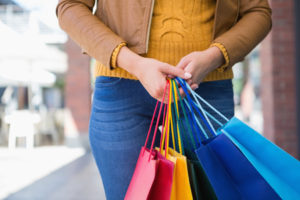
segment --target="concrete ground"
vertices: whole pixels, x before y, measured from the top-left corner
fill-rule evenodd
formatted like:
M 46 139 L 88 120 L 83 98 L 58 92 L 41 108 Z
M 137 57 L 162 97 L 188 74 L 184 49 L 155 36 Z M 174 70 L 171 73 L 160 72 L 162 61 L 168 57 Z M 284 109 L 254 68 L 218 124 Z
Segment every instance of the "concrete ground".
M 17 191 L 4 198 L 4 200 L 69 200 L 104 200 L 105 198 L 104 191 L 102 186 L 100 177 L 91 153 L 87 153 L 82 156 L 66 165 L 54 171 L 48 175 Z

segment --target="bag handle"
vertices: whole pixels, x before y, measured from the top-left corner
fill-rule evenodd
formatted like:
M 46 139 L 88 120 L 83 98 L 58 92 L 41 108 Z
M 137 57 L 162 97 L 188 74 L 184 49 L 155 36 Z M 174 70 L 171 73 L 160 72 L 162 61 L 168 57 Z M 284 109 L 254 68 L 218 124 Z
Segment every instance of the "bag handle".
M 198 128 L 199 126 L 201 130 L 205 137 L 205 138 L 209 138 L 208 135 L 199 121 L 198 118 L 197 118 L 193 115 L 192 115 L 193 119 L 191 120 L 193 120 L 197 123 L 195 123 L 196 128 L 198 124 Z M 188 110 L 192 113 L 193 113 L 193 111 L 189 104 L 189 102 L 185 99 L 184 98 L 184 102 L 187 108 L 187 110 Z
M 168 105 L 169 104 L 164 104 L 163 120 L 162 127 L 162 131 L 160 141 L 160 151 L 161 153 L 161 148 L 163 141 L 163 132 L 165 129 L 166 123 L 165 125 L 166 116 L 166 112 Z
M 221 126 L 225 125 L 222 123 L 213 116 L 208 112 L 205 110 L 206 115 L 214 121 L 220 126 Z M 188 103 L 186 99 L 184 99 L 184 101 L 188 106 Z M 196 104 L 196 105 L 199 109 L 199 105 Z M 198 125 L 199 123 L 199 122 L 196 118 Z M 190 111 L 190 106 L 189 109 Z
M 190 121 L 186 113 L 186 109 L 183 103 L 182 98 L 180 94 L 179 89 L 177 84 L 175 80 L 174 83 L 175 81 L 175 86 L 177 94 L 179 94 L 178 97 L 179 95 L 179 102 L 184 115 L 185 123 L 186 121 L 188 135 L 190 138 L 191 139 L 193 148 L 197 148 L 196 147 L 195 141 L 197 141 L 196 138 L 196 134 L 194 134 L 193 125 L 192 126 L 192 121 Z M 193 133 L 194 135 L 194 141 L 193 138 Z
M 164 89 L 164 92 L 162 102 L 161 101 L 159 111 L 158 118 L 156 124 L 154 133 L 151 145 L 149 157 L 148 161 L 150 161 L 151 155 L 152 155 L 153 147 L 157 132 L 158 128 L 159 121 L 161 114 L 162 107 L 165 97 L 165 93 L 166 95 L 167 88 L 169 84 L 169 81 L 167 81 L 167 83 Z M 148 141 L 153 124 L 154 120 L 157 110 L 159 102 L 158 100 L 155 107 L 155 108 L 150 125 L 147 135 L 146 140 L 144 145 L 143 154 L 142 152 L 143 156 L 146 149 L 146 145 L 148 144 Z
M 171 129 L 172 143 L 175 150 L 176 150 L 175 134 L 173 133 L 175 132 L 174 130 L 174 128 L 175 130 L 174 125 L 176 125 L 176 121 L 174 119 L 174 112 L 171 111 L 173 110 L 172 107 L 173 107 L 171 102 L 170 115 L 170 121 Z M 172 88 L 172 84 L 171 82 L 171 86 Z M 173 96 L 172 94 L 171 92 L 171 96 Z M 172 102 L 172 99 L 171 100 Z
M 165 145 L 165 157 L 167 157 L 168 140 L 169 133 L 170 119 L 170 112 L 171 96 L 170 98 L 171 93 L 169 92 L 168 102 L 167 107 L 166 119 L 162 121 L 166 121 L 162 124 L 164 124 L 162 132 L 163 132 L 162 135 L 161 139 L 160 152 L 162 155 L 163 151 L 162 153 L 163 148 L 162 147 L 164 143 Z M 170 88 L 170 82 L 168 78 L 168 84 Z
M 197 147 L 197 148 L 201 145 L 201 141 L 202 141 L 208 138 L 207 135 L 207 134 L 200 123 L 199 122 L 197 118 L 194 116 L 196 116 L 194 112 L 192 111 L 194 110 L 191 110 L 189 105 L 187 104 L 185 104 L 185 108 L 186 107 L 188 111 L 189 109 L 188 115 L 189 119 L 192 123 L 193 125 L 193 129 L 195 136 L 195 140 L 198 141 L 199 141 Z M 199 128 L 200 126 L 200 130 Z
M 191 93 L 192 93 L 195 98 L 196 96 L 196 100 L 198 98 L 200 100 L 210 108 L 221 117 L 227 122 L 229 121 L 229 119 L 223 115 L 223 114 L 210 104 L 204 99 L 194 91 L 193 91 L 189 85 L 187 85 L 187 87 Z
M 216 133 L 209 120 L 207 120 L 207 117 L 204 112 L 202 108 L 201 111 L 203 112 L 203 116 L 202 114 L 198 108 L 192 100 L 187 90 L 186 85 L 187 85 L 185 81 L 176 77 L 176 79 L 181 86 L 184 91 L 186 94 L 186 96 L 191 107 L 191 108 L 193 107 L 201 118 L 205 124 L 208 128 L 210 132 L 214 135 L 216 135 Z
M 178 99 L 176 90 L 174 89 L 175 87 L 175 82 L 173 79 L 171 82 L 172 85 L 173 103 L 174 101 L 173 106 L 176 120 L 175 121 L 174 119 L 177 130 L 178 145 L 180 154 L 183 155 L 184 153 L 184 149 L 182 148 L 183 144 L 182 146 L 181 132 L 182 133 L 179 122 L 181 121 L 179 121 L 180 119 L 179 114 L 178 103 Z
M 165 142 L 165 156 L 169 155 L 168 154 L 169 142 L 170 134 L 170 130 L 171 128 L 172 139 L 173 145 L 176 150 L 175 136 L 174 131 L 174 125 L 176 125 L 176 120 L 175 122 L 172 110 L 172 98 L 174 93 L 173 92 L 173 87 L 172 80 L 170 80 L 169 94 L 168 105 L 167 114 L 167 118 L 165 122 L 163 122 L 164 125 L 161 144 Z M 162 154 L 163 149 L 162 150 L 162 144 L 160 147 L 160 151 Z M 179 142 L 179 147 L 181 150 L 181 145 Z M 181 143 L 181 140 L 179 136 L 179 140 Z M 181 152 L 182 154 L 182 151 Z
M 205 113 L 208 117 L 214 121 L 221 127 L 227 122 L 229 121 L 229 119 L 223 115 L 223 114 L 210 104 L 198 94 L 194 91 L 193 91 L 189 85 L 186 85 L 188 89 L 196 100 L 196 105 L 199 109 L 200 108 L 202 107 L 198 100 L 198 99 L 206 105 L 219 116 L 225 120 L 225 123 L 223 123 L 218 120 L 212 115 L 210 113 L 203 109 Z M 184 99 L 185 103 L 187 103 L 186 99 Z
M 205 112 L 205 111 L 201 105 L 198 100 L 195 96 L 195 92 L 194 92 L 192 93 L 191 93 L 196 102 L 196 104 L 203 114 L 206 120 L 206 121 L 209 125 L 212 130 L 213 130 L 215 136 L 216 134 L 217 136 L 214 126 L 213 127 L 210 121 Z M 183 82 L 185 87 L 190 89 L 191 90 L 192 90 L 188 84 L 187 85 L 185 81 Z M 193 102 L 194 104 L 194 101 Z
M 185 117 L 188 127 L 192 126 L 192 134 L 194 134 L 194 138 L 193 140 L 193 135 L 192 137 L 190 131 L 188 131 L 191 140 L 189 141 L 193 141 L 193 144 L 195 141 L 199 141 L 207 139 L 203 137 L 196 123 L 197 122 L 201 129 L 204 134 L 206 134 L 203 128 L 195 116 L 191 115 L 188 111 L 188 119 L 187 119 L 185 111 L 186 110 L 182 104 L 183 104 L 182 101 L 177 84 L 175 80 L 174 79 L 171 83 L 173 86 L 173 94 L 174 108 L 176 104 L 176 106 L 175 110 L 178 112 L 176 112 L 177 122 L 180 122 L 179 114 L 178 109 L 179 111 L 178 106 L 177 101 L 178 103 L 178 99 L 177 97 L 179 92 L 179 100 L 181 104 L 182 108 L 183 112 L 184 110 Z M 197 147 L 197 149 L 200 145 L 200 143 L 196 146 L 194 145 L 193 147 Z M 184 106 L 186 107 L 190 110 L 189 106 L 187 105 Z M 174 91 L 174 88 L 176 88 L 176 91 Z M 202 139 L 199 138 L 200 135 L 200 137 L 202 136 Z M 179 125 L 179 123 L 176 124 Z M 196 131 L 197 133 L 197 134 L 195 133 Z M 197 136 L 198 138 L 198 139 L 196 138 Z M 177 107 L 177 111 L 176 109 Z M 180 139 L 180 136 L 179 137 Z
M 171 113 L 171 93 L 172 95 L 171 91 L 171 87 L 172 87 L 170 83 L 169 91 L 168 106 L 168 116 L 167 120 L 168 118 L 167 130 L 165 142 L 165 156 L 166 158 L 168 154 L 169 142 L 170 135 L 169 132 L 170 134 Z
M 208 106 L 211 110 L 212 110 L 227 122 L 230 120 L 226 117 L 219 111 L 214 107 L 198 94 L 193 90 L 191 88 L 188 84 L 186 84 L 187 88 L 191 93 L 196 100 L 196 105 L 198 108 L 202 107 L 198 100 L 196 99 L 198 99 Z M 225 125 L 223 124 L 225 123 L 222 123 L 214 117 L 208 112 L 205 109 L 204 111 L 206 115 L 207 115 L 213 120 L 221 126 Z

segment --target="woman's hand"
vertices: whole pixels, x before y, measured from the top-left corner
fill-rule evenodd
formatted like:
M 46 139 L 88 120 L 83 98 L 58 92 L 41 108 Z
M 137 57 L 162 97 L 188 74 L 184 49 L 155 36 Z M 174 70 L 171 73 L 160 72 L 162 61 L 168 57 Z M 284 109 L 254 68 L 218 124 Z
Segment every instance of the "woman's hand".
M 164 89 L 167 83 L 166 78 L 169 74 L 175 77 L 180 77 L 184 79 L 189 79 L 191 78 L 191 74 L 187 72 L 186 72 L 182 69 L 180 69 L 166 63 L 150 58 L 141 58 L 137 63 L 135 72 L 132 73 L 140 80 L 140 81 L 144 87 L 148 92 L 151 96 L 161 101 L 163 97 Z M 169 98 L 165 97 L 166 101 Z M 168 95 L 168 91 L 166 94 Z
M 189 54 L 182 58 L 176 67 L 179 68 L 183 69 L 187 72 L 192 74 L 192 85 L 199 85 L 201 81 L 205 78 L 206 75 L 220 66 L 225 62 L 224 56 L 218 47 L 211 47 L 206 50 L 202 51 L 196 51 Z
M 163 97 L 164 89 L 167 82 L 166 77 L 169 75 L 176 77 L 180 77 L 184 79 L 189 79 L 192 77 L 190 73 L 163 62 L 150 58 L 145 58 L 136 54 L 128 49 L 127 47 L 122 47 L 118 55 L 117 61 L 117 65 L 123 68 L 132 74 L 136 76 L 151 96 L 160 101 L 162 101 Z M 164 101 L 167 102 L 167 96 Z

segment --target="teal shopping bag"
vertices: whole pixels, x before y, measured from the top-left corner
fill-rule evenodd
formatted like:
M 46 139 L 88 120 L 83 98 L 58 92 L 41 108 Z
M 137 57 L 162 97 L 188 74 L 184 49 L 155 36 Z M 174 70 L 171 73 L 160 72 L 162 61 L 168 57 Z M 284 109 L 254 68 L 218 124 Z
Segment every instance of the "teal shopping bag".
M 283 199 L 292 199 L 290 200 L 300 199 L 300 162 L 261 135 L 238 119 L 234 117 L 223 127 L 219 130 L 228 136 L 233 142 L 243 153 L 252 164 L 279 195 Z

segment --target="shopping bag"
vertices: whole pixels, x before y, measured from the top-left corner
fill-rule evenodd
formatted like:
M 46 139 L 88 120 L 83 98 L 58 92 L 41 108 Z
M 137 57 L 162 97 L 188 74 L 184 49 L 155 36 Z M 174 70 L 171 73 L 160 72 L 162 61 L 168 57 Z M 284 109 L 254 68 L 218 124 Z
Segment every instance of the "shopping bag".
M 173 149 L 169 147 L 168 152 L 167 159 L 173 163 L 174 163 L 174 170 L 172 187 L 170 200 L 179 200 L 183 199 L 187 200 L 191 200 L 194 198 L 193 197 L 190 185 L 188 171 L 187 165 L 187 161 L 186 157 L 177 152 Z M 166 150 L 162 150 L 162 155 L 164 155 L 165 151 Z M 159 151 L 159 148 L 155 150 Z
M 163 156 L 157 151 L 153 149 L 153 147 L 157 131 L 163 103 L 160 104 L 157 122 L 155 128 L 150 150 L 146 148 L 155 116 L 158 106 L 158 102 L 157 102 L 150 126 L 145 143 L 141 150 L 136 166 L 134 173 L 126 193 L 125 198 L 127 200 L 147 200 L 145 199 L 154 200 L 158 199 L 165 200 L 170 200 L 173 177 L 174 164 Z M 166 93 L 167 83 L 164 93 L 162 102 L 164 102 L 164 98 Z
M 256 169 L 264 178 L 282 199 L 300 199 L 300 162 L 276 145 L 267 139 L 250 127 L 235 117 L 229 120 L 225 117 L 196 93 L 194 93 L 197 98 L 204 103 L 228 123 L 224 124 L 212 117 L 213 120 L 221 126 L 218 132 L 220 134 L 222 133 L 231 139 L 231 140 L 247 158 Z
M 216 200 L 217 198 L 215 194 L 214 190 L 209 181 L 200 163 L 197 158 L 195 159 L 191 158 L 193 157 L 191 156 L 195 154 L 188 154 L 188 149 L 185 150 L 185 151 L 187 158 L 189 178 L 192 190 L 194 200 L 204 200 L 208 199 L 212 200 Z
M 177 120 L 182 128 L 182 133 L 183 137 L 187 143 L 183 146 L 184 154 L 187 159 L 187 164 L 190 184 L 192 192 L 193 198 L 194 200 L 208 199 L 213 200 L 217 198 L 213 189 L 200 163 L 197 158 L 196 154 L 192 151 L 190 147 L 196 148 L 195 140 L 198 140 L 192 138 L 197 137 L 190 123 L 191 119 L 190 115 L 186 111 L 185 105 L 183 103 L 177 84 L 173 80 L 173 90 L 175 87 L 176 91 L 172 93 L 178 94 L 179 103 L 181 109 L 184 117 L 180 118 L 179 115 Z M 178 100 L 174 100 L 175 104 Z
M 186 158 L 183 154 L 183 148 L 181 142 L 181 138 L 180 125 L 177 123 L 179 115 L 178 109 L 176 92 L 173 87 L 173 81 L 171 80 L 170 88 L 169 93 L 169 100 L 167 112 L 166 116 L 166 120 L 163 120 L 164 125 L 163 130 L 163 137 L 162 143 L 164 143 L 164 138 L 166 138 L 166 142 L 167 144 L 165 150 L 161 149 L 160 151 L 162 155 L 166 154 L 166 158 L 174 163 L 174 171 L 172 188 L 171 195 L 171 200 L 181 200 L 183 199 L 188 200 L 192 200 L 193 197 L 190 185 Z M 173 148 L 169 148 L 169 141 L 170 129 L 172 134 Z M 176 145 L 178 148 L 179 152 L 176 151 Z M 174 101 L 173 105 L 171 102 L 172 98 Z M 175 132 L 177 133 L 176 136 L 178 137 L 175 137 Z M 174 115 L 176 117 L 176 121 L 175 119 Z
M 238 119 L 234 117 L 223 127 L 220 131 L 230 137 L 235 144 L 255 167 L 265 179 L 274 189 L 279 195 L 283 199 L 300 199 L 300 162 L 261 135 Z
M 278 195 L 241 152 L 225 134 L 221 134 L 217 135 L 216 132 L 207 117 L 203 109 L 200 110 L 192 100 L 188 92 L 187 85 L 183 80 L 177 78 L 178 82 L 186 93 L 189 106 L 193 112 L 191 117 L 195 118 L 197 113 L 203 122 L 208 128 L 211 134 L 199 133 L 207 139 L 201 141 L 199 146 L 195 151 L 199 160 L 213 187 L 218 199 L 280 199 Z M 210 135 L 214 136 L 207 138 Z M 189 88 L 191 93 L 193 91 Z M 202 109 L 201 105 L 198 106 Z

